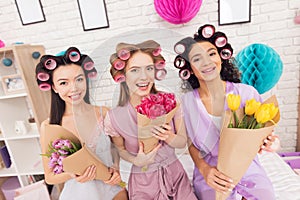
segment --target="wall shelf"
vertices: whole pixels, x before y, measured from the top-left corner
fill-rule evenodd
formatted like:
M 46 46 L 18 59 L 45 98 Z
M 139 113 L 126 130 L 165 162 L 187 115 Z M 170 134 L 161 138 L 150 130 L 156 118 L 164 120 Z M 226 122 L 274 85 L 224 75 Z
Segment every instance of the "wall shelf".
M 43 170 L 41 155 L 41 150 L 39 142 L 39 132 L 38 127 L 40 127 L 41 122 L 48 118 L 50 101 L 49 93 L 40 91 L 36 82 L 35 68 L 40 58 L 36 59 L 32 57 L 33 52 L 38 52 L 43 56 L 45 51 L 43 46 L 39 45 L 31 45 L 24 44 L 20 45 L 14 45 L 10 47 L 0 48 L 0 58 L 8 58 L 12 60 L 12 65 L 8 66 L 4 66 L 2 62 L 0 64 L 0 77 L 14 77 L 17 73 L 19 80 L 21 79 L 25 90 L 18 90 L 12 92 L 7 90 L 7 86 L 4 81 L 0 86 L 0 108 L 1 112 L 0 119 L 0 138 L 1 144 L 6 146 L 12 163 L 9 168 L 0 168 L 0 177 L 4 177 L 17 176 L 20 183 L 21 187 L 25 186 L 29 184 L 27 177 L 33 175 L 39 175 L 44 173 Z M 27 123 L 28 119 L 34 117 L 37 127 L 34 127 L 21 134 L 16 132 L 16 121 L 23 121 Z

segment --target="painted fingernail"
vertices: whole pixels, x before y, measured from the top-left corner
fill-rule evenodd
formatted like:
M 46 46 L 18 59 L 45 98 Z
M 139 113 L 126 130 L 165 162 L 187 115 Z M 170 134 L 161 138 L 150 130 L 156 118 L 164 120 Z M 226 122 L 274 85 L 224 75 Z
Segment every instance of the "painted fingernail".
M 236 186 L 232 184 L 231 183 L 231 187 L 234 188 Z
M 228 179 L 230 180 L 228 181 L 232 183 L 234 181 L 232 179 Z
M 230 192 L 232 192 L 232 189 L 230 188 L 227 190 Z
M 265 138 L 264 143 L 268 143 L 268 140 L 266 139 Z

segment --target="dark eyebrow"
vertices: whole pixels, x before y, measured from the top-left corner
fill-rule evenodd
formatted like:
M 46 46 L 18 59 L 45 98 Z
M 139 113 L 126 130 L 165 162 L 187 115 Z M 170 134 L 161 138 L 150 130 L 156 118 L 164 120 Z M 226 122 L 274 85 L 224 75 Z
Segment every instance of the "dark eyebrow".
M 198 56 L 201 56 L 201 53 L 198 53 L 194 55 L 191 57 L 191 61 L 194 57 Z M 213 47 L 207 50 L 207 52 L 209 52 L 213 50 L 217 51 L 217 49 Z
M 196 54 L 191 57 L 191 61 L 194 57 L 198 56 L 201 56 L 201 54 L 199 53 Z
M 85 76 L 82 74 L 80 74 L 76 76 L 75 79 L 79 78 L 80 77 Z M 61 78 L 61 79 L 56 80 L 59 81 L 64 81 L 69 80 L 65 78 Z
M 218 49 L 211 47 L 213 48 L 208 49 L 207 52 L 211 51 L 212 50 L 216 50 Z

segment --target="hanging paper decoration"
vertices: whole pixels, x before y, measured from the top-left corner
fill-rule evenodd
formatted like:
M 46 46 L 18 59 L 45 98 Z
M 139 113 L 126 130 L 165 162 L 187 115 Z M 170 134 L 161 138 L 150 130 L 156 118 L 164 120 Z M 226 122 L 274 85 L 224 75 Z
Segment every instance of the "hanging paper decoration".
M 279 55 L 275 50 L 268 46 L 263 44 L 253 44 L 248 46 L 239 52 L 235 58 L 237 62 L 237 66 L 238 66 L 242 74 L 242 82 L 246 84 L 251 85 L 256 88 L 259 93 L 262 94 L 266 92 L 272 88 L 278 81 L 282 74 L 283 68 L 283 64 Z
M 156 11 L 163 19 L 173 24 L 180 24 L 188 22 L 197 14 L 199 10 L 202 3 L 202 0 L 154 0 L 154 3 Z

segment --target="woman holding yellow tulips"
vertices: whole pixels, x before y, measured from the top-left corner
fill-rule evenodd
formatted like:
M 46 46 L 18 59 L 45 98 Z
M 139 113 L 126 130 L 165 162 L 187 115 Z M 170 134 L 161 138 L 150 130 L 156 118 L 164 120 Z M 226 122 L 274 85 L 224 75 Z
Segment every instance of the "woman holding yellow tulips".
M 182 99 L 182 103 L 187 131 L 190 140 L 189 151 L 194 162 L 195 166 L 193 177 L 193 185 L 198 199 L 215 200 L 215 193 L 216 191 L 225 193 L 231 191 L 229 199 L 266 199 L 270 200 L 275 199 L 274 193 L 272 185 L 260 163 L 257 156 L 252 162 L 246 173 L 235 187 L 231 179 L 216 169 L 218 158 L 218 152 L 221 124 L 221 116 L 224 110 L 228 110 L 228 106 L 226 102 L 226 97 L 230 94 L 235 94 L 240 98 L 232 101 L 239 101 L 239 104 L 233 102 L 234 109 L 245 106 L 246 100 L 255 99 L 256 102 L 261 102 L 261 98 L 257 91 L 251 86 L 240 83 L 240 75 L 231 58 L 233 51 L 231 45 L 227 42 L 227 38 L 225 34 L 221 32 L 215 32 L 215 27 L 212 25 L 204 25 L 199 28 L 198 32 L 192 37 L 184 38 L 175 45 L 174 50 L 178 54 L 174 62 L 175 67 L 179 69 L 179 75 L 183 81 L 183 89 L 187 90 Z M 275 137 L 271 133 L 264 141 L 263 149 L 269 149 Z

